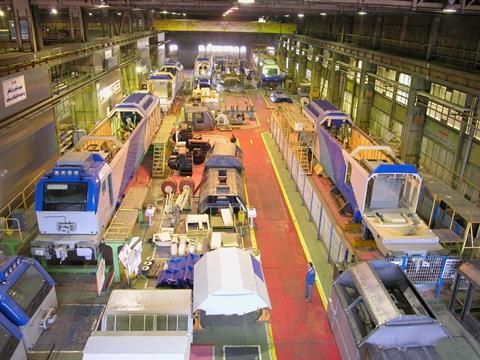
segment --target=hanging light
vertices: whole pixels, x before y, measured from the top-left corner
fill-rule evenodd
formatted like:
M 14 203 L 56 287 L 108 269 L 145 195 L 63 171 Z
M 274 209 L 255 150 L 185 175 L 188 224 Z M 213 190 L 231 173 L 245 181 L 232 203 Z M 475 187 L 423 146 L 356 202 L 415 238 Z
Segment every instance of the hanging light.
M 0 17 L 4 17 L 5 16 L 5 12 L 4 11 L 0 9 Z
M 56 8 L 52 8 L 50 12 L 52 15 L 57 15 L 58 14 L 58 10 Z
M 255 0 L 238 0 L 238 3 L 243 4 L 250 4 L 255 3 Z
M 303 13 L 299 13 L 297 16 L 300 18 L 303 18 L 304 16 L 304 14 Z
M 457 11 L 457 9 L 455 7 L 455 0 L 448 0 L 447 4 L 445 6 L 442 11 L 442 12 L 447 13 L 453 13 Z
M 357 13 L 359 15 L 366 15 L 367 13 L 368 12 L 364 9 L 360 9 Z
M 321 12 L 320 14 L 321 16 L 325 16 L 328 14 L 325 12 Z

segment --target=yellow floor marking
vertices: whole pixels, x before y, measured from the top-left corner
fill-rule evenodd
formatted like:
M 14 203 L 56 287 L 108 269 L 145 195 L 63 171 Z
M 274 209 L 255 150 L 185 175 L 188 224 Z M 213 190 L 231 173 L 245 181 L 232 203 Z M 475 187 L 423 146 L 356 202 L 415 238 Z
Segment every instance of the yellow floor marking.
M 265 136 L 267 132 L 261 134 L 264 145 L 269 157 L 277 179 L 277 181 L 281 189 L 284 198 L 294 226 L 298 236 L 303 250 L 307 259 L 310 263 L 312 260 L 304 239 L 303 235 L 298 224 L 298 221 L 294 212 L 291 204 L 287 195 L 286 190 L 284 186 L 278 170 L 273 158 L 272 154 L 266 143 Z M 317 275 L 316 280 L 316 287 L 318 291 L 323 304 L 324 308 L 327 309 L 328 303 L 324 290 Z
M 270 355 L 271 360 L 277 360 L 277 358 L 271 323 L 266 323 L 268 343 Z M 253 248 L 258 248 L 257 241 L 254 229 L 249 227 L 252 245 Z M 250 207 L 250 202 L 247 187 L 246 178 L 244 175 L 244 188 L 246 200 L 246 208 Z M 246 213 L 245 215 L 247 222 L 248 227 L 248 218 Z M 240 148 L 240 144 L 238 141 L 238 145 Z M 249 141 L 253 144 L 252 140 Z

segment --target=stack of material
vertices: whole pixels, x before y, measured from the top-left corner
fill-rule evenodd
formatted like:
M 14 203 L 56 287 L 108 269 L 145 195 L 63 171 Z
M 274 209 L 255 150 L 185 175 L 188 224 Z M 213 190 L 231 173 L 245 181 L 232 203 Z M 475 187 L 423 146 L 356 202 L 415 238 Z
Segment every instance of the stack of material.
M 170 259 L 167 263 L 167 269 L 164 269 L 160 275 L 157 281 L 156 287 L 187 288 L 193 288 L 193 268 L 196 262 L 200 259 L 200 255 L 189 254 L 184 257 L 177 257 Z

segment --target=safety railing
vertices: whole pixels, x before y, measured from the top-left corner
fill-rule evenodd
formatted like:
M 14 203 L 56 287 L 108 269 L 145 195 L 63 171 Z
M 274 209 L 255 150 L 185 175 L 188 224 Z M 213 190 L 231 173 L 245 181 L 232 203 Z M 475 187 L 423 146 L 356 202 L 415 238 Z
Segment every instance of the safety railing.
M 277 122 L 273 120 L 270 125 L 272 135 L 284 159 L 304 204 L 308 208 L 310 220 L 315 223 L 317 230 L 317 238 L 323 242 L 327 250 L 329 262 L 340 262 L 349 261 L 351 253 L 345 244 L 343 232 L 336 223 L 332 214 L 317 192 L 311 179 L 302 170 L 301 166 Z M 438 296 L 443 286 L 451 284 L 462 261 L 459 257 L 451 256 L 405 256 L 393 258 L 386 258 L 385 261 L 389 261 L 397 264 L 402 268 L 413 283 L 418 286 L 426 286 L 435 288 Z
M 13 211 L 20 209 L 26 210 L 33 204 L 34 200 L 34 195 L 37 181 L 42 177 L 45 170 L 41 170 L 35 178 L 34 178 L 18 193 L 0 210 L 0 217 L 6 218 L 10 218 Z
M 399 265 L 413 283 L 418 286 L 424 286 L 435 287 L 437 297 L 439 297 L 441 289 L 445 286 L 451 285 L 453 282 L 458 269 L 463 261 L 461 258 L 452 256 L 402 256 L 404 257 L 386 258 L 385 260 Z
M 316 191 L 312 182 L 308 175 L 303 171 L 302 167 L 295 154 L 295 152 L 290 146 L 279 125 L 276 121 L 270 122 L 272 136 L 280 150 L 292 177 L 295 181 L 297 190 L 301 196 L 303 204 L 308 208 L 310 220 L 315 223 L 317 230 L 317 239 L 322 241 L 327 249 L 329 262 L 341 262 L 349 260 L 350 253 L 347 247 L 342 240 L 341 231 L 340 227 L 331 220 L 332 216 L 330 211 L 322 201 L 319 195 Z
M 18 219 L 14 218 L 1 218 L 0 216 L 0 234 L 4 232 L 7 236 L 11 236 L 16 232 L 18 233 L 18 237 L 21 243 L 22 241 L 23 243 L 23 237 L 21 229 L 20 221 Z

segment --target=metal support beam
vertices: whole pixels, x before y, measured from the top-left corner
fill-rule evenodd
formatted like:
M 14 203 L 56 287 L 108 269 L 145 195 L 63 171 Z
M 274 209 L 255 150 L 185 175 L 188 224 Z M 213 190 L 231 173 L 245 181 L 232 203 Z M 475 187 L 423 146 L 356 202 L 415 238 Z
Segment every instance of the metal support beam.
M 79 20 L 80 28 L 80 38 L 81 42 L 87 42 L 88 40 L 88 11 L 87 9 L 82 7 L 80 10 L 79 16 L 80 16 Z
M 430 27 L 429 37 L 427 51 L 426 56 L 426 60 L 428 61 L 432 60 L 435 56 L 436 51 L 437 47 L 440 27 L 441 21 L 441 17 L 437 15 L 432 20 Z
M 401 28 L 400 35 L 400 39 L 398 39 L 402 42 L 406 40 L 407 31 L 408 27 L 408 15 L 403 15 Z
M 417 106 L 416 95 L 417 91 L 423 90 L 425 91 L 429 91 L 430 83 L 424 79 L 417 76 L 412 76 L 408 101 L 407 104 L 407 112 L 403 126 L 400 152 L 400 156 L 403 161 L 414 164 L 417 163 L 417 157 L 422 135 L 423 127 L 425 120 L 426 107 L 422 106 Z
M 71 42 L 75 42 L 75 32 L 74 13 L 74 9 L 71 5 L 68 9 L 69 11 L 69 30 L 70 40 Z
M 380 46 L 381 38 L 382 34 L 383 20 L 383 16 L 378 15 L 375 19 L 375 26 L 372 45 L 373 49 L 378 49 Z
M 367 72 L 375 72 L 375 65 L 367 61 L 362 60 L 362 70 L 360 76 L 360 82 L 357 88 L 357 92 L 356 96 L 358 97 L 357 113 L 355 121 L 358 126 L 364 130 L 368 130 L 370 124 L 371 114 L 373 102 L 374 86 L 372 82 L 366 83 Z
M 33 36 L 35 37 L 35 41 L 37 50 L 42 50 L 44 47 L 42 34 L 40 24 L 39 17 L 39 13 L 38 6 L 31 6 L 31 12 L 33 32 Z

